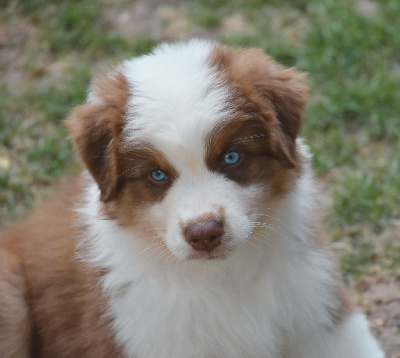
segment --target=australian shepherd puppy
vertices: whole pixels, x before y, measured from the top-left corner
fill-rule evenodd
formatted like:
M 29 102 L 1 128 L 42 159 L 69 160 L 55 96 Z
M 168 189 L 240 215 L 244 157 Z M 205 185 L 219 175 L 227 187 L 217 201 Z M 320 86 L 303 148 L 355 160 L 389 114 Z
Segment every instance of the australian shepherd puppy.
M 67 121 L 75 147 L 87 169 L 79 178 L 72 179 L 53 201 L 4 234 L 0 248 L 0 357 L 95 358 L 108 357 L 159 358 L 380 358 L 384 355 L 369 330 L 366 318 L 353 307 L 319 227 L 314 199 L 314 188 L 307 147 L 297 138 L 308 91 L 302 74 L 278 64 L 258 49 L 230 49 L 212 42 L 196 40 L 189 43 L 159 46 L 151 54 L 126 61 L 92 85 L 86 103 L 76 108 Z

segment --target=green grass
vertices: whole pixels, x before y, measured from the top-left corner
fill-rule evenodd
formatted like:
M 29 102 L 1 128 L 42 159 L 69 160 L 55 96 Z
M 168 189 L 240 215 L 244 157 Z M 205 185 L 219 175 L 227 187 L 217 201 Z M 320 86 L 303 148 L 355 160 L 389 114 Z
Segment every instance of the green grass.
M 192 17 L 195 24 L 202 27 L 209 28 L 213 28 L 217 27 L 220 23 L 221 18 L 218 14 L 218 13 L 211 9 L 205 8 L 201 8 L 194 11 Z
M 363 225 L 367 224 L 372 228 L 377 230 L 382 229 L 394 212 L 396 204 L 393 200 L 399 192 L 398 177 L 390 174 L 378 171 L 354 169 L 355 170 L 348 170 L 338 184 L 338 188 L 334 191 L 333 223 L 337 225 L 352 225 L 356 224 Z
M 196 0 L 196 4 L 201 4 L 205 8 L 209 8 L 215 10 L 219 10 L 227 8 L 231 10 L 249 10 L 258 11 L 264 8 L 269 8 L 272 6 L 288 6 L 299 9 L 303 10 L 307 8 L 308 3 L 310 3 L 313 1 L 301 0 L 292 1 L 288 0 Z
M 24 0 L 20 0 L 18 9 L 22 15 L 29 18 L 32 22 L 37 24 L 40 30 L 40 36 L 41 40 L 49 49 L 53 54 L 57 55 L 74 51 L 79 51 L 80 55 L 85 58 L 92 59 L 106 57 L 113 57 L 122 58 L 147 52 L 154 46 L 155 41 L 142 36 L 135 36 L 128 38 L 109 31 L 103 17 L 103 9 L 107 2 L 103 1 L 81 0 L 67 0 L 57 1 L 35 0 L 30 1 Z
M 373 244 L 363 242 L 355 248 L 352 252 L 342 256 L 340 262 L 341 270 L 344 278 L 347 283 L 353 283 L 367 275 L 387 277 L 398 280 L 400 279 L 400 246 L 398 241 L 394 240 L 380 248 L 376 248 Z
M 377 257 L 374 246 L 368 243 L 364 243 L 355 251 L 349 254 L 342 257 L 341 262 L 341 268 L 345 281 L 350 282 L 354 278 L 358 278 L 363 274 L 367 273 L 372 264 L 376 261 Z
M 32 108 L 44 114 L 47 120 L 51 121 L 63 119 L 72 107 L 82 103 L 85 99 L 90 80 L 90 70 L 88 65 L 81 63 L 79 68 L 71 68 L 71 73 L 57 81 L 51 82 L 39 88 L 29 89 L 22 93 L 22 100 L 26 103 L 31 103 Z
M 15 94 L 5 91 L 5 95 L 1 101 L 2 107 L 0 114 L 1 144 L 8 156 L 11 163 L 9 170 L 0 169 L 0 199 L 1 207 L 0 214 L 7 219 L 14 219 L 24 214 L 32 206 L 35 192 L 53 183 L 54 179 L 66 173 L 72 167 L 73 157 L 72 148 L 70 142 L 66 140 L 67 134 L 62 122 L 66 117 L 70 109 L 84 100 L 89 80 L 89 72 L 87 66 L 73 70 L 72 73 L 61 80 L 45 82 L 41 84 L 33 83 L 25 88 L 21 93 Z

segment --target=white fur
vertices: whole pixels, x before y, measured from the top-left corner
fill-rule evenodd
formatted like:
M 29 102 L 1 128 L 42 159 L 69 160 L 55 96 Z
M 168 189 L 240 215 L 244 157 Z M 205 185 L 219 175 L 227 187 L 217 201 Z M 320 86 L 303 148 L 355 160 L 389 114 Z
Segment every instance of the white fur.
M 135 139 L 156 141 L 158 148 L 168 156 L 172 152 L 168 150 L 171 144 L 175 144 L 178 150 L 172 151 L 175 165 L 185 166 L 185 158 L 181 164 L 176 155 L 188 153 L 196 155 L 200 164 L 204 157 L 204 136 L 219 122 L 223 120 L 229 120 L 230 110 L 227 100 L 229 93 L 227 88 L 218 77 L 216 72 L 205 64 L 207 59 L 215 44 L 205 41 L 192 41 L 187 44 L 163 45 L 155 49 L 152 54 L 127 61 L 122 64 L 122 70 L 131 87 L 133 95 L 128 103 L 128 110 L 127 117 L 131 119 L 126 124 L 127 141 L 135 141 Z
M 368 330 L 364 317 L 358 313 L 350 316 L 339 326 L 333 322 L 330 312 L 340 306 L 335 289 L 334 266 L 328 253 L 310 241 L 310 218 L 315 205 L 312 200 L 314 186 L 311 171 L 307 166 L 290 194 L 279 202 L 268 202 L 268 193 L 257 186 L 243 187 L 207 169 L 204 161 L 206 136 L 219 121 L 229 119 L 229 92 L 205 62 L 213 44 L 194 40 L 188 45 L 162 46 L 151 55 L 123 63 L 123 68 L 134 95 L 129 102 L 125 132 L 127 141 L 145 140 L 158 148 L 178 171 L 179 177 L 162 202 L 143 208 L 143 218 L 137 231 L 124 229 L 112 220 L 101 220 L 98 188 L 94 182 L 87 189 L 85 205 L 80 210 L 82 223 L 86 228 L 84 243 L 89 246 L 90 259 L 94 265 L 108 268 L 108 272 L 101 284 L 109 299 L 109 313 L 113 319 L 116 340 L 129 358 L 233 358 L 237 357 L 294 358 L 382 358 L 383 354 Z M 183 239 L 180 226 L 205 214 L 219 216 L 222 211 L 226 221 L 226 248 L 233 250 L 224 260 L 186 260 L 193 250 Z M 300 141 L 297 148 L 307 157 L 306 148 Z

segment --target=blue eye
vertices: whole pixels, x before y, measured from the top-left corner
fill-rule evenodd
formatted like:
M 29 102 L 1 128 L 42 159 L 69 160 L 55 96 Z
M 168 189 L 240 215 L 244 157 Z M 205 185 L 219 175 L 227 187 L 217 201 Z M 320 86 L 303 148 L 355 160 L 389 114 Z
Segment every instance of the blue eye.
M 152 178 L 157 181 L 163 181 L 167 180 L 167 176 L 163 171 L 159 170 L 156 170 L 151 173 Z
M 239 153 L 235 152 L 228 152 L 224 157 L 223 161 L 225 165 L 230 166 L 228 165 L 233 165 L 239 162 L 241 157 Z

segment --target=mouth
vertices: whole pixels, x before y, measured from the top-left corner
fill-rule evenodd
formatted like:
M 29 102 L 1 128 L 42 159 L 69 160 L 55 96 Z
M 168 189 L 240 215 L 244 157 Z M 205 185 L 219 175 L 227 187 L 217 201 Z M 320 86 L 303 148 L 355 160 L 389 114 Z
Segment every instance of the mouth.
M 226 246 L 222 247 L 220 247 L 210 252 L 202 251 L 195 251 L 190 254 L 187 259 L 188 260 L 210 261 L 214 261 L 222 260 L 226 259 L 233 250 L 233 248 Z

